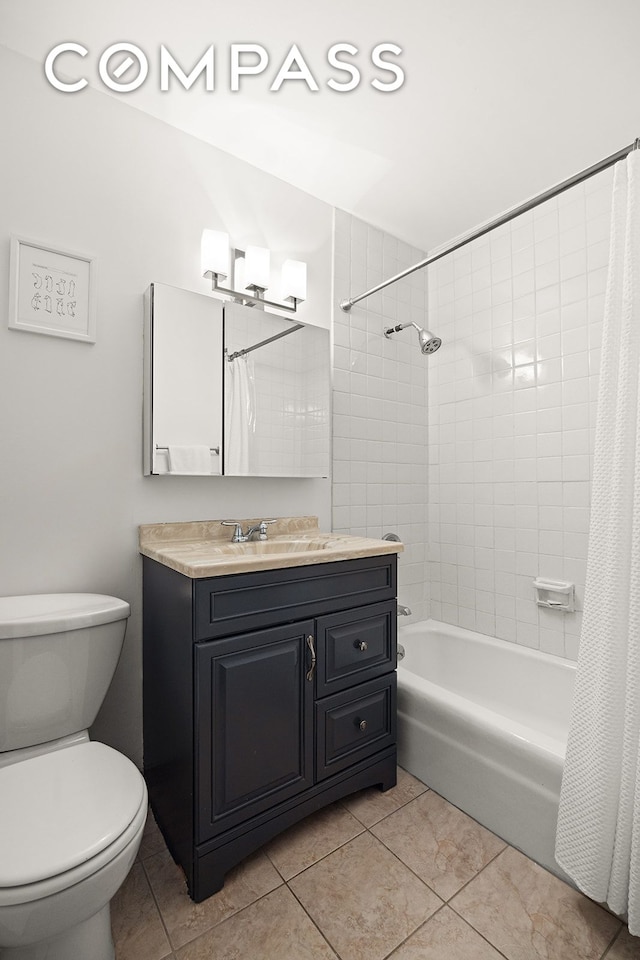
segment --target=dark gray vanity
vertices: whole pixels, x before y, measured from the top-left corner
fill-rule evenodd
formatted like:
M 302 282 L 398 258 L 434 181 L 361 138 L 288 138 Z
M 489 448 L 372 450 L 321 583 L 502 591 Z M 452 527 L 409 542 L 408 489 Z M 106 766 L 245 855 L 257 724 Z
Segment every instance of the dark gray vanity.
M 396 553 L 196 578 L 144 555 L 144 764 L 152 808 L 173 857 L 184 870 L 191 898 L 199 902 L 221 889 L 226 873 L 254 850 L 307 815 L 355 791 L 375 784 L 385 791 L 396 783 Z

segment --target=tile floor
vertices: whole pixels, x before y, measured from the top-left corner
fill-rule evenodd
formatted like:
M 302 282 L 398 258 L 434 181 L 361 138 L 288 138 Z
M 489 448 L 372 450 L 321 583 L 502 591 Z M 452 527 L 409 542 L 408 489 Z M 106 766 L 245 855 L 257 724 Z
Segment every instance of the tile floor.
M 174 864 L 150 816 L 138 859 L 111 907 L 117 960 L 412 960 L 640 960 L 640 939 L 632 938 L 619 920 L 523 856 L 401 769 L 396 788 L 382 795 L 376 788 L 346 798 L 289 830 L 231 872 L 222 891 L 202 904 L 194 904 L 187 895 L 180 869 Z

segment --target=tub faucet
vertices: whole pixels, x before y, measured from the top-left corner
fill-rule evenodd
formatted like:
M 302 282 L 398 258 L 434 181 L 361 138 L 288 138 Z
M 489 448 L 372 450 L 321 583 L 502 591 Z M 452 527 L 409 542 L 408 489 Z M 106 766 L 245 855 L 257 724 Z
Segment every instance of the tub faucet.
M 398 604 L 397 607 L 397 616 L 411 616 L 412 612 L 410 608 L 404 605 Z
M 275 523 L 275 519 L 268 520 L 262 520 L 258 523 L 248 528 L 247 532 L 243 533 L 241 524 L 235 520 L 229 520 L 221 521 L 221 525 L 230 526 L 235 527 L 231 542 L 234 543 L 243 543 L 251 540 L 256 532 L 260 541 L 267 541 L 267 524 Z

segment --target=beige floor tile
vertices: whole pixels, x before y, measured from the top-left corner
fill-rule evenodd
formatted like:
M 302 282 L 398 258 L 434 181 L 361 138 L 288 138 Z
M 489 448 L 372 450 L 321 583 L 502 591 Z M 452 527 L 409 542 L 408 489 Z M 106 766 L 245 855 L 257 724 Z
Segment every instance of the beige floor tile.
M 167 852 L 146 859 L 143 864 L 156 898 L 174 950 L 188 942 L 271 891 L 282 883 L 282 879 L 266 856 L 259 852 L 246 860 L 228 874 L 223 889 L 216 894 L 201 903 L 195 903 L 189 898 L 183 874 Z
M 388 960 L 503 960 L 502 956 L 462 919 L 446 906 L 430 919 L 390 956 Z
M 381 960 L 413 932 L 441 906 L 440 899 L 378 841 L 366 832 L 357 837 L 290 881 L 290 887 L 342 960 Z
M 448 900 L 470 880 L 507 845 L 503 841 L 432 791 L 428 791 L 371 828 L 372 832 L 444 900 Z
M 620 932 L 609 952 L 606 955 L 605 960 L 640 960 L 640 938 L 632 936 L 625 926 Z
M 117 960 L 160 960 L 170 955 L 171 949 L 141 863 L 135 863 L 124 883 L 111 901 L 111 922 Z
M 512 848 L 507 848 L 451 901 L 451 906 L 510 960 L 599 960 L 620 926 L 620 922 L 596 904 Z
M 368 828 L 410 801 L 428 790 L 427 786 L 406 771 L 399 767 L 397 773 L 397 783 L 395 787 L 383 793 L 378 787 L 369 788 L 344 799 L 341 803 Z
M 284 833 L 263 849 L 283 877 L 288 880 L 313 864 L 365 830 L 363 825 L 340 804 L 334 804 L 310 816 Z
M 290 891 L 282 886 L 181 949 L 177 955 L 178 960 L 337 960 L 336 956 Z
M 163 851 L 166 849 L 164 839 L 158 827 L 152 812 L 149 810 L 137 858 L 141 860 Z

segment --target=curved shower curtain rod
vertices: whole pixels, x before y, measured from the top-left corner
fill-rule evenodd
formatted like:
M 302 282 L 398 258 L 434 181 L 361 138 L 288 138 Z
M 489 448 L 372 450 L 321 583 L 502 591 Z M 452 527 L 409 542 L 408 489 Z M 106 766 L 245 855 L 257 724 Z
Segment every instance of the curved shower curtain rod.
M 419 262 L 357 296 L 345 299 L 340 302 L 340 308 L 348 313 L 355 304 L 415 272 L 426 267 L 447 255 L 453 252 L 522 214 L 606 169 L 625 157 L 633 150 L 640 148 L 640 138 L 637 138 L 633 143 L 566 180 L 535 196 L 517 207 L 512 208 L 495 219 L 479 227 Z

